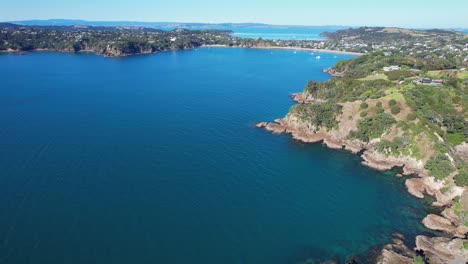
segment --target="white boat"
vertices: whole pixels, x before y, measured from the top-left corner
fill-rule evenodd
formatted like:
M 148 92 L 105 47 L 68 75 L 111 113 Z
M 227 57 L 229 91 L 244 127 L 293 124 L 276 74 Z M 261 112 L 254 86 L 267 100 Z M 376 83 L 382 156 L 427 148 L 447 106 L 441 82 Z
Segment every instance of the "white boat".
M 321 57 L 319 56 L 317 56 L 316 59 L 321 59 Z

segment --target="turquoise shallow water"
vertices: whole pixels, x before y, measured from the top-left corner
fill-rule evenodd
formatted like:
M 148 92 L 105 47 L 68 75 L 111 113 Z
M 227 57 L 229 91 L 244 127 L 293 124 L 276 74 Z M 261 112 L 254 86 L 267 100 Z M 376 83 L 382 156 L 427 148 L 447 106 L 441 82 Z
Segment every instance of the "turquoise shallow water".
M 324 40 L 325 38 L 321 36 L 321 33 L 328 32 L 334 32 L 342 28 L 336 27 L 338 28 L 328 27 L 324 28 L 296 27 L 270 28 L 257 28 L 233 28 L 232 31 L 234 36 L 246 38 L 260 38 L 274 40 L 280 39 L 283 40 Z
M 0 257 L 1 263 L 294 263 L 309 258 L 342 260 L 389 241 L 392 232 L 405 232 L 409 238 L 424 231 L 419 223 L 425 210 L 421 203 L 407 194 L 402 182 L 389 173 L 381 173 L 362 166 L 358 157 L 346 152 L 327 149 L 318 144 L 313 145 L 296 142 L 286 135 L 277 136 L 253 128 L 254 122 L 271 120 L 285 115 L 292 103 L 288 96 L 300 90 L 309 79 L 320 81 L 330 78 L 320 70 L 350 56 L 322 54 L 320 61 L 306 52 L 207 48 L 196 50 L 114 59 L 95 56 L 52 53 L 32 53 L 25 56 L 0 54 L 0 106 Z

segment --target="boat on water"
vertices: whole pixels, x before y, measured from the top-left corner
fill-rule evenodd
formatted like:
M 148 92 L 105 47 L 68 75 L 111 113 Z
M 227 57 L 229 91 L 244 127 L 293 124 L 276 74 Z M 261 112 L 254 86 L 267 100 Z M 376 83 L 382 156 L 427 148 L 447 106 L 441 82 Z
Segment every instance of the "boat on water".
M 321 57 L 319 56 L 317 56 L 316 59 L 321 59 Z

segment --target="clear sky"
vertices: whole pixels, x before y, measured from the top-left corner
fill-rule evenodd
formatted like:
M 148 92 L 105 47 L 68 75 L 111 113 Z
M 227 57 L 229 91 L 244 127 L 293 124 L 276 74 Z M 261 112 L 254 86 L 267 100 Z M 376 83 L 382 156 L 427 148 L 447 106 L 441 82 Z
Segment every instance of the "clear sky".
M 468 28 L 468 0 L 421 0 L 417 1 L 405 0 L 388 0 L 384 1 L 372 0 L 355 1 L 349 0 L 289 0 L 285 1 L 269 0 L 235 0 L 226 2 L 217 0 L 78 0 L 71 1 L 48 0 L 0 0 L 0 21 L 24 20 L 29 19 L 52 19 L 56 18 L 79 19 L 98 21 L 113 21 L 182 22 L 259 22 L 272 24 L 303 25 L 370 25 L 413 27 L 461 27 Z

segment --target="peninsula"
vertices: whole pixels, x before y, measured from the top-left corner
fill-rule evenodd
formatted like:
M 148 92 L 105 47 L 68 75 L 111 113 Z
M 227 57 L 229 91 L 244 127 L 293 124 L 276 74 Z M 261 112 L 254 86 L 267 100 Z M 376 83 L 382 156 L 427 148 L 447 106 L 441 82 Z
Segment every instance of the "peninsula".
M 341 61 L 325 71 L 336 77 L 324 82 L 309 81 L 302 93 L 294 94 L 293 98 L 298 104 L 293 106 L 285 117 L 270 123 L 262 122 L 256 126 L 277 133 L 290 133 L 293 138 L 305 142 L 321 142 L 330 148 L 343 149 L 361 155 L 364 165 L 380 170 L 389 170 L 396 167 L 401 168 L 400 177 L 406 177 L 405 186 L 413 196 L 420 198 L 431 195 L 435 200 L 432 205 L 439 208 L 440 214 L 430 214 L 421 223 L 428 228 L 441 233 L 439 237 L 421 235 L 416 238 L 414 250 L 406 247 L 401 239 L 395 238 L 394 243 L 385 246 L 375 261 L 379 263 L 429 263 L 465 263 L 468 259 L 468 214 L 468 126 L 468 99 L 467 95 L 468 87 L 468 36 L 437 30 L 421 32 L 412 30 L 395 29 L 361 28 L 327 34 L 330 40 L 326 46 L 345 50 L 366 52 L 365 55 L 346 61 Z

